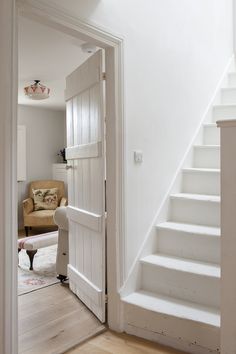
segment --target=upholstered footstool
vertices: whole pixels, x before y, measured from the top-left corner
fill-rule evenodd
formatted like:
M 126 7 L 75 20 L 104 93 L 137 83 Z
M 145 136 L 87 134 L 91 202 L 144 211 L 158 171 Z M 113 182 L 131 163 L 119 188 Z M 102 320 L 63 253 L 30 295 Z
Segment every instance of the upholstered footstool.
M 34 257 L 37 252 L 38 249 L 54 245 L 58 243 L 58 231 L 53 231 L 55 232 L 51 232 L 37 235 L 23 238 L 18 240 L 18 253 L 23 249 L 25 249 L 30 261 L 30 266 L 29 270 L 33 270 L 33 265 Z
M 57 251 L 56 270 L 58 275 L 57 278 L 63 283 L 66 279 L 67 281 L 67 266 L 69 262 L 69 251 L 68 230 L 67 207 L 60 207 L 56 209 L 54 217 L 54 221 L 58 226 L 58 247 Z

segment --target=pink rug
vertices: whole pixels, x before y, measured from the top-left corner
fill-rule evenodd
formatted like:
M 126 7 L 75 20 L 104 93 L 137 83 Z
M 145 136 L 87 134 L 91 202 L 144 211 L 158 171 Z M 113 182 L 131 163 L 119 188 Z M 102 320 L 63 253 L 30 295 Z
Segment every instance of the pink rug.
M 59 282 L 59 281 L 56 277 L 56 260 L 57 244 L 46 248 L 39 249 L 34 258 L 34 270 L 32 271 L 29 270 L 29 258 L 24 249 L 19 254 L 18 279 L 18 295 L 22 295 L 41 288 L 46 287 Z

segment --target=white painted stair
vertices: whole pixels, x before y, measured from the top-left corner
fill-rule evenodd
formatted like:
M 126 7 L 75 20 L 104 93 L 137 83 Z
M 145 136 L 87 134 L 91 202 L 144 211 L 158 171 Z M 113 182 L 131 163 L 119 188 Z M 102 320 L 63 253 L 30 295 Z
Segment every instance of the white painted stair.
M 173 222 L 164 222 L 156 226 L 158 238 L 157 239 L 157 248 L 158 252 L 172 256 L 178 257 L 216 264 L 220 264 L 220 229 L 217 227 L 213 227 Z
M 206 145 L 220 145 L 220 130 L 217 128 L 216 123 L 207 123 L 203 125 L 203 144 Z
M 207 353 L 206 348 L 212 348 L 212 338 L 216 338 L 215 343 L 215 351 L 219 346 L 219 340 L 216 339 L 219 337 L 220 317 L 219 310 L 183 300 L 170 297 L 140 289 L 136 292 L 129 295 L 124 299 L 125 305 L 124 315 L 126 324 L 126 331 L 131 334 L 135 335 L 139 335 L 148 339 L 156 341 L 160 343 L 167 344 L 178 349 L 186 350 L 186 352 L 201 353 Z
M 219 265 L 211 264 L 183 258 L 175 257 L 163 254 L 153 254 L 141 259 L 142 267 L 142 285 L 144 289 L 150 292 L 156 293 L 188 301 L 189 302 L 195 302 L 201 305 L 206 306 L 219 307 L 220 303 L 219 295 L 220 293 L 220 272 Z M 149 280 L 151 276 L 152 281 Z
M 206 168 L 219 169 L 220 167 L 220 146 L 218 145 L 195 145 L 194 148 L 194 161 L 193 163 L 195 168 Z
M 218 227 L 220 223 L 220 196 L 195 194 L 179 193 L 170 196 L 171 200 L 170 220 L 184 223 L 202 225 L 213 226 Z
M 212 106 L 212 122 L 203 124 L 202 144 L 193 146 L 193 159 L 192 166 L 183 168 L 182 173 L 182 192 L 170 195 L 170 202 L 169 219 L 156 226 L 156 240 L 152 252 L 139 260 L 140 281 L 136 291 L 130 293 L 123 298 L 125 322 L 125 330 L 129 333 L 134 334 L 193 353 L 206 353 L 219 352 L 220 348 L 220 206 L 220 134 L 215 122 L 220 119 L 236 119 L 236 72 L 228 73 L 228 87 L 221 89 L 221 104 Z
M 203 193 L 206 195 L 219 195 L 220 193 L 220 169 L 193 168 L 187 168 L 183 169 L 183 192 L 186 193 L 190 193 L 199 194 Z
M 215 105 L 213 108 L 213 120 L 216 122 L 218 120 L 234 119 L 236 116 L 236 103 L 234 104 L 227 104 Z

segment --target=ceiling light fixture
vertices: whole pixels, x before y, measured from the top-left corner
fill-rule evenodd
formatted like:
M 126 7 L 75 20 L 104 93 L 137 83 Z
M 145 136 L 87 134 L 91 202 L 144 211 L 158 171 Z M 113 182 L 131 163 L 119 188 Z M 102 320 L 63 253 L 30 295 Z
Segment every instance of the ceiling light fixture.
M 34 84 L 31 85 L 24 88 L 25 95 L 34 100 L 42 100 L 48 98 L 49 98 L 50 90 L 50 89 L 40 83 L 40 80 L 33 80 L 35 81 Z

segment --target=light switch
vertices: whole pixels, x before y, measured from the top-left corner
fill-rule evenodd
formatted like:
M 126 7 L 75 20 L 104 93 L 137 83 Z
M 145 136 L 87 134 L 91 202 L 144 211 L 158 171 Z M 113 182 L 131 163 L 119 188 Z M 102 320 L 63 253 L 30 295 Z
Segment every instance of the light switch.
M 135 163 L 142 163 L 143 161 L 143 152 L 141 151 L 134 151 L 134 159 Z

